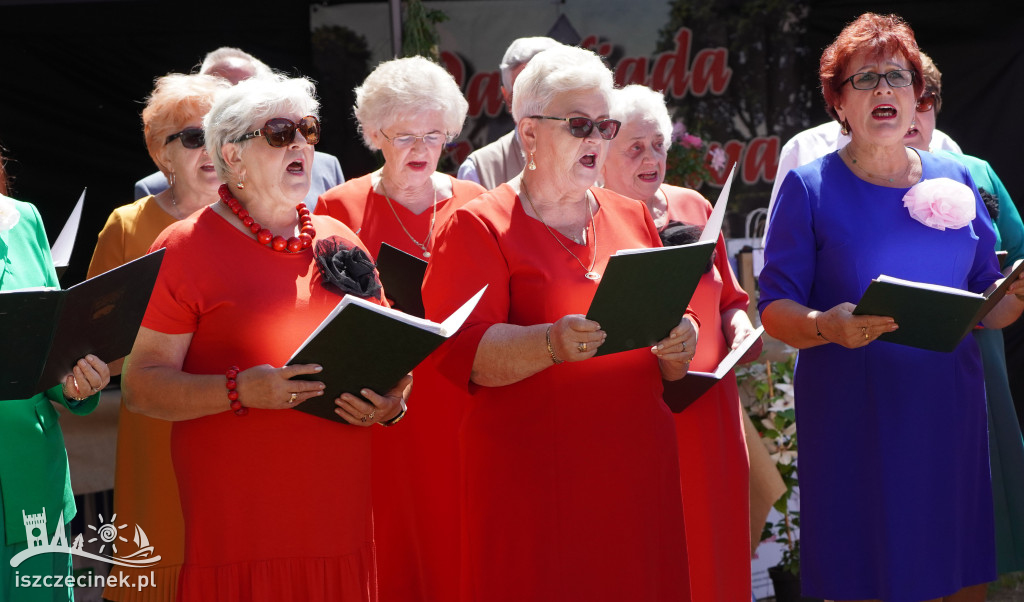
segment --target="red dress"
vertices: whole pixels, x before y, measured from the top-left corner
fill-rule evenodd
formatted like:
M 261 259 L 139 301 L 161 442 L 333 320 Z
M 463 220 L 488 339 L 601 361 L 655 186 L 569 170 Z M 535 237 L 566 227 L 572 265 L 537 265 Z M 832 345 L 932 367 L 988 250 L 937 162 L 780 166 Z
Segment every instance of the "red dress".
M 372 428 L 374 537 L 380 600 L 400 602 L 456 602 L 459 593 L 460 531 L 459 464 L 457 434 L 465 392 L 439 376 L 429 359 L 414 370 L 414 383 L 408 402 L 408 415 L 394 428 Z M 430 226 L 431 210 L 415 215 L 398 203 L 391 202 L 402 221 L 398 222 L 383 196 L 372 191 L 371 176 L 366 175 L 334 188 L 320 197 L 316 212 L 332 216 L 358 232 L 374 257 L 383 242 L 421 258 L 422 252 L 402 229 L 402 224 L 422 243 Z M 443 225 L 454 211 L 483 192 L 484 188 L 473 182 L 452 179 L 454 197 L 439 201 L 430 248 Z
M 225 412 L 174 423 L 170 442 L 185 523 L 185 559 L 179 583 L 179 601 L 221 600 L 323 602 L 376 600 L 370 501 L 370 430 L 332 422 L 299 411 L 251 409 L 245 417 L 234 416 L 225 397 Z M 279 253 L 252 240 L 209 208 L 168 227 L 155 241 L 152 248 L 168 247 L 143 326 L 166 334 L 193 334 L 182 370 L 194 374 L 223 374 L 233 363 L 244 369 L 263 363 L 281 367 L 341 298 L 322 287 L 311 249 L 295 254 Z M 334 235 L 362 245 L 351 230 L 331 218 L 312 216 L 318 239 Z
M 526 214 L 512 188 L 505 183 L 455 212 L 441 236 L 422 289 L 428 317 L 445 316 L 486 284 L 490 286 L 463 330 L 442 347 L 438 364 L 443 373 L 471 392 L 460 435 L 463 464 L 463 599 L 468 602 L 585 601 L 671 602 L 689 599 L 685 539 L 674 423 L 662 399 L 661 375 L 656 357 L 645 349 L 552 366 L 518 383 L 499 387 L 481 387 L 470 383 L 470 370 L 481 336 L 493 324 L 529 325 L 552 322 L 569 313 L 585 313 L 598 286 L 540 222 Z M 660 246 L 659 236 L 644 204 L 599 188 L 591 189 L 600 206 L 587 240 L 598 238 L 596 271 L 603 273 L 609 256 L 619 249 Z M 589 266 L 592 250 L 558 234 L 560 240 Z
M 742 424 L 741 408 L 735 375 L 731 371 L 722 381 L 675 418 L 678 441 L 684 507 L 686 512 L 686 539 L 689 556 L 691 592 L 695 602 L 746 601 L 751 599 L 749 504 L 749 462 Z M 715 251 L 714 269 L 702 277 L 690 305 L 701 318 L 702 326 L 691 370 L 712 372 L 729 350 L 723 330 L 722 313 L 732 309 L 747 310 L 748 296 L 738 282 L 729 264 L 724 238 L 720 236 Z M 694 190 L 665 185 L 660 188 L 667 195 L 669 220 L 704 226 L 712 210 L 710 203 Z

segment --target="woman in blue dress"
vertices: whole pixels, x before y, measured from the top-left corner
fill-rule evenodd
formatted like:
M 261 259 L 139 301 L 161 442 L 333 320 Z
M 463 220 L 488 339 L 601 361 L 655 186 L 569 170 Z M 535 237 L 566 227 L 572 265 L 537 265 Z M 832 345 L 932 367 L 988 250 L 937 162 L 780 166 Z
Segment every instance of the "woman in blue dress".
M 882 600 L 896 602 L 985 600 L 985 584 L 996 577 L 983 372 L 977 342 L 967 336 L 952 353 L 939 353 L 875 340 L 899 327 L 891 317 L 852 315 L 852 310 L 872 279 L 884 275 L 982 292 L 1000 278 L 993 228 L 967 169 L 957 162 L 905 147 L 903 139 L 911 124 L 923 85 L 920 54 L 912 31 L 899 17 L 865 14 L 848 25 L 822 56 L 820 74 L 826 107 L 853 139 L 847 147 L 791 172 L 783 182 L 766 239 L 766 263 L 759 280 L 761 320 L 769 333 L 801 350 L 795 378 L 800 455 L 802 541 L 801 574 L 804 595 L 836 600 Z M 1024 308 L 1024 282 L 1017 281 L 983 323 L 997 329 L 1015 320 Z

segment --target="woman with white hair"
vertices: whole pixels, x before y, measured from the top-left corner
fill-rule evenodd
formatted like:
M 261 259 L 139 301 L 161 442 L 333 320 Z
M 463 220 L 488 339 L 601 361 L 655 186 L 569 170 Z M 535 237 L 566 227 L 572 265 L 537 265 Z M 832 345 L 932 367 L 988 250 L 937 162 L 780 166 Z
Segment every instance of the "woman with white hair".
M 357 89 L 354 111 L 367 146 L 382 153 L 385 162 L 379 170 L 337 186 L 320 197 L 316 212 L 334 217 L 357 232 L 375 258 L 383 242 L 429 262 L 437 243 L 437 233 L 455 210 L 485 191 L 480 185 L 435 171 L 445 144 L 460 133 L 469 106 L 453 77 L 438 64 L 419 56 L 382 62 Z M 460 390 L 438 376 L 430 361 L 415 369 L 411 404 L 432 410 L 415 415 L 394 431 L 378 431 L 373 438 L 374 475 L 373 494 L 375 515 L 389 517 L 374 524 L 380 598 L 407 602 L 457 599 L 460 560 L 457 431 L 462 404 Z
M 215 94 L 229 85 L 223 78 L 206 75 L 169 74 L 158 79 L 142 114 L 147 151 L 170 186 L 156 195 L 149 195 L 113 210 L 99 236 L 88 271 L 90 278 L 145 255 L 156 238 L 166 227 L 217 201 L 220 182 L 206 149 L 202 121 L 213 102 Z M 115 475 L 114 512 L 123 519 L 142 525 L 153 540 L 159 542 L 161 561 L 156 569 L 112 566 L 112 574 L 130 575 L 126 583 L 136 583 L 138 575 L 154 576 L 154 587 L 145 590 L 149 600 L 174 599 L 184 552 L 184 526 L 170 452 L 171 423 L 130 412 L 123 402 L 119 411 Z M 108 600 L 135 600 L 138 593 L 134 587 L 121 587 L 122 581 L 115 578 L 103 593 Z M 120 374 L 121 359 L 111 363 L 112 374 Z
M 650 348 L 594 357 L 606 336 L 599 324 L 584 317 L 610 256 L 620 249 L 661 246 L 657 231 L 644 205 L 594 185 L 620 123 L 608 117 L 613 77 L 594 52 L 562 46 L 536 54 L 514 84 L 513 113 L 528 161 L 524 173 L 457 210 L 444 228 L 422 288 L 428 317 L 439 318 L 485 284 L 488 289 L 461 331 L 447 342 L 437 361 L 440 371 L 470 393 L 461 432 L 464 484 L 463 592 L 468 600 L 602 600 L 673 601 L 689 599 L 679 468 L 673 420 L 662 398 L 662 380 L 683 378 L 696 343 L 696 322 L 689 312 L 663 341 Z
M 142 328 L 124 370 L 123 386 L 129 409 L 172 422 L 171 448 L 185 522 L 185 558 L 179 582 L 178 600 L 375 600 L 370 498 L 370 432 L 289 409 L 323 393 L 323 383 L 290 378 L 320 372 L 320 365 L 281 366 L 348 292 L 381 303 L 379 284 L 357 236 L 338 221 L 310 214 L 302 202 L 310 184 L 308 168 L 321 131 L 310 81 L 277 77 L 248 79 L 220 93 L 204 120 L 207 148 L 223 182 L 220 201 L 167 228 L 151 246 L 167 250 Z M 352 425 L 364 427 L 394 420 L 403 412 L 407 379 L 387 395 L 364 392 L 369 403 L 347 394 L 336 400 L 337 414 Z M 338 288 L 339 275 L 316 269 L 325 253 L 333 263 L 355 268 L 370 266 L 358 287 Z
M 749 600 L 751 596 L 748 457 L 742 422 L 742 412 L 735 375 L 731 373 L 683 412 L 675 415 L 682 479 L 681 484 L 687 520 L 687 549 L 700 551 L 689 556 L 691 590 L 695 600 Z M 696 241 L 712 212 L 711 204 L 694 190 L 664 184 L 668 148 L 671 143 L 672 123 L 662 94 L 642 85 L 630 85 L 613 92 L 610 115 L 623 123 L 618 135 L 612 142 L 603 169 L 604 187 L 644 202 L 650 211 L 666 245 Z M 720 234 L 712 263 L 701 279 L 690 304 L 702 319 L 702 334 L 691 368 L 712 373 L 726 354 L 755 332 L 746 312 L 749 300 L 729 265 L 724 239 Z M 761 352 L 761 343 L 757 341 L 743 359 L 752 362 Z

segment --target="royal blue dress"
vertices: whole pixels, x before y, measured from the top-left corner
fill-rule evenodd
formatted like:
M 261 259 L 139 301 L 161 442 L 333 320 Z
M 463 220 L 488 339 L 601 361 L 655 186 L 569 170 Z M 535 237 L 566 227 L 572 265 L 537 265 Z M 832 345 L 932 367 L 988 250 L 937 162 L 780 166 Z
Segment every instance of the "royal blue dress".
M 953 353 L 934 352 L 878 341 L 854 350 L 830 343 L 800 351 L 795 375 L 801 519 L 801 576 L 804 595 L 830 599 L 880 599 L 890 602 L 915 602 L 949 595 L 962 588 L 996 579 L 995 552 L 983 370 L 975 338 L 967 336 Z M 1000 276 L 994 250 L 994 231 L 980 197 L 976 194 L 977 218 L 965 228 L 941 231 L 915 221 L 901 202 L 908 189 L 879 187 L 856 177 L 835 152 L 786 175 L 767 232 L 764 268 L 759 278 L 761 311 L 775 300 L 789 299 L 821 312 L 843 302 L 857 303 L 871 280 L 881 274 L 982 292 Z M 965 166 L 921 151 L 923 179 L 947 177 L 976 188 Z

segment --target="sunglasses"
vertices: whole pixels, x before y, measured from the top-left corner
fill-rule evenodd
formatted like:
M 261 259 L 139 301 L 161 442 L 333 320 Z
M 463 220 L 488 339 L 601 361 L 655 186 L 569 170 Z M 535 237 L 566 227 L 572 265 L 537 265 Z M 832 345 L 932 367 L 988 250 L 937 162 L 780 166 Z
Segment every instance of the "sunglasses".
M 917 101 L 916 110 L 918 112 L 927 112 L 933 110 L 938 102 L 938 97 L 931 93 L 926 93 Z
M 435 148 L 440 146 L 447 142 L 449 138 L 447 134 L 439 132 L 432 132 L 422 135 L 403 134 L 392 138 L 387 136 L 381 128 L 380 132 L 388 142 L 392 144 L 397 149 L 405 149 L 413 146 L 417 140 L 421 140 L 428 147 Z
M 279 148 L 287 146 L 294 140 L 295 132 L 298 131 L 310 145 L 315 145 L 320 141 L 321 127 L 317 118 L 313 116 L 307 116 L 302 118 L 296 123 L 286 118 L 273 118 L 267 121 L 264 127 L 244 135 L 231 142 L 238 143 L 257 137 L 264 137 L 271 147 Z
M 849 82 L 856 90 L 871 90 L 875 89 L 883 78 L 887 81 L 888 85 L 893 88 L 900 88 L 908 86 L 912 84 L 914 79 L 914 71 L 905 69 L 898 69 L 881 74 L 874 72 L 865 72 L 857 73 L 844 80 L 843 84 Z
M 180 139 L 183 146 L 187 149 L 197 149 L 205 146 L 205 138 L 204 131 L 200 128 L 190 127 L 168 136 L 165 141 L 165 145 L 169 144 L 176 139 Z
M 569 125 L 569 130 L 571 135 L 578 138 L 587 138 L 596 127 L 601 138 L 608 140 L 615 138 L 621 125 L 621 121 L 610 119 L 606 119 L 596 122 L 590 118 L 580 117 L 557 117 L 537 115 L 533 115 L 529 118 L 563 121 L 567 121 Z

